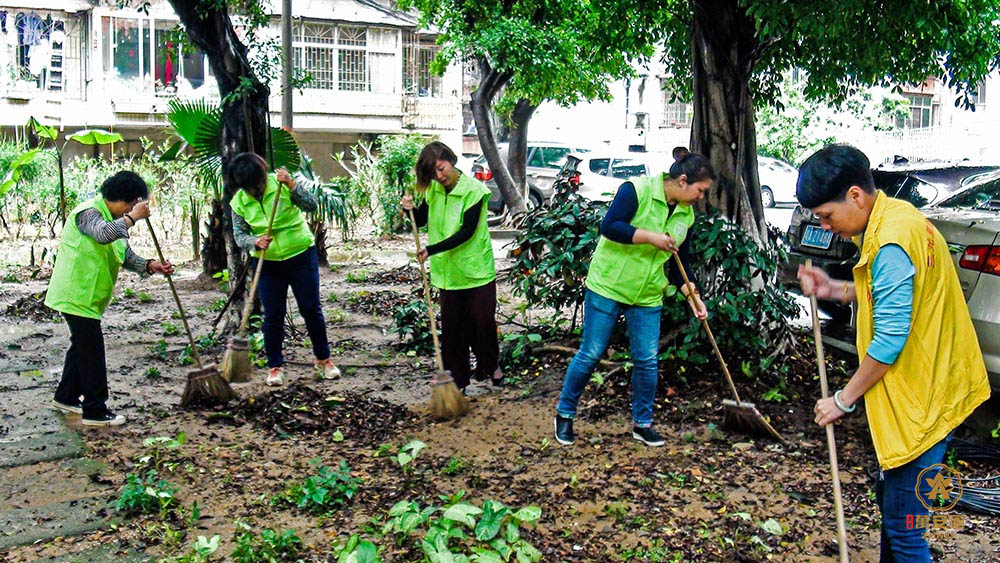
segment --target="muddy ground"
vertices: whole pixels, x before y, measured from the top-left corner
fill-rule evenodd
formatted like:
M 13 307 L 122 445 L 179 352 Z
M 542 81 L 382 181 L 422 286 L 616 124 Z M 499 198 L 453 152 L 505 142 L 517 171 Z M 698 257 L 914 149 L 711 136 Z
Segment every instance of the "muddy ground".
M 83 494 L 117 498 L 128 473 L 145 472 L 152 449 L 142 443 L 150 437 L 187 435 L 180 448 L 155 452 L 160 475 L 179 486 L 177 498 L 185 508 L 197 502 L 201 517 L 193 523 L 150 515 L 125 518 L 105 530 L 13 548 L 0 556 L 12 562 L 69 554 L 105 544 L 159 558 L 186 553 L 198 535 L 222 537 L 217 559 L 231 554 L 237 517 L 255 528 L 294 529 L 307 547 L 302 559 L 320 561 L 330 558 L 336 544 L 356 532 L 377 542 L 386 561 L 419 560 L 419 555 L 373 533 L 388 509 L 401 500 L 440 504 L 438 497 L 464 490 L 472 503 L 493 499 L 514 507 L 537 505 L 543 510 L 538 526 L 526 534 L 547 561 L 691 561 L 834 560 L 837 553 L 825 434 L 813 425 L 811 409 L 818 388 L 807 335 L 801 335 L 790 402 L 760 404 L 788 442 L 781 445 L 721 430 L 720 398 L 726 394 L 714 365 L 687 371 L 683 379 L 669 362 L 661 362 L 661 383 L 656 405 L 657 427 L 668 440 L 663 448 L 647 448 L 631 439 L 627 380 L 612 379 L 586 393 L 575 447 L 560 447 L 552 437 L 552 414 L 568 357 L 549 353 L 518 375 L 516 383 L 499 391 L 473 384 L 471 414 L 458 422 L 437 423 L 425 416 L 431 360 L 398 353 L 391 327 L 391 303 L 408 301 L 415 286 L 415 270 L 406 267 L 407 240 L 372 241 L 331 250 L 332 269 L 320 272 L 330 341 L 345 377 L 337 381 L 314 381 L 308 366 L 311 356 L 300 319 L 292 318 L 300 337 L 286 340 L 286 386 L 278 389 L 262 386 L 263 369 L 251 383 L 235 386 L 242 399 L 229 408 L 190 412 L 178 409 L 186 368 L 177 363 L 185 341 L 172 314 L 173 303 L 163 278 L 143 280 L 124 272 L 104 321 L 112 409 L 128 416 L 127 426 L 101 430 L 81 428 L 78 416 L 66 419 L 85 441 L 86 456 L 102 469 L 76 486 L 53 465 L 54 480 L 34 491 L 32 503 L 44 504 Z M 1 437 L 36 403 L 50 400 L 69 338 L 65 325 L 36 304 L 46 281 L 21 278 L 0 284 L 0 323 L 4 335 Z M 876 468 L 862 413 L 836 426 L 848 532 L 855 561 L 878 559 L 879 523 L 869 476 Z M 314 472 L 313 458 L 333 468 L 343 460 L 362 484 L 348 505 L 321 517 L 285 505 L 273 506 L 269 499 Z M 999 519 L 966 513 L 964 528 L 953 538 L 933 543 L 942 561 L 988 561 L 1000 557 Z M 205 336 L 224 294 L 212 284 L 196 280 L 197 266 L 188 263 L 178 273 L 178 284 L 197 336 Z M 390 455 L 414 437 L 428 446 L 404 472 Z M 831 361 L 834 388 L 842 384 L 851 364 L 840 358 Z M 518 303 L 501 283 L 502 308 L 512 312 Z M 1000 468 L 981 465 L 963 467 L 981 477 Z M 760 397 L 766 389 L 742 380 L 749 396 Z M 204 354 L 218 360 L 223 346 L 218 343 Z M 1 470 L 14 480 L 22 468 Z

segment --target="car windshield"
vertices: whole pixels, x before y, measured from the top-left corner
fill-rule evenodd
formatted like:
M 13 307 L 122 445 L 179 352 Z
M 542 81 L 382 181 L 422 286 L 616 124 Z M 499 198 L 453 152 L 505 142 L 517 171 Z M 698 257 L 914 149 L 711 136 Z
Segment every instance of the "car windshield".
M 969 189 L 956 196 L 952 197 L 941 204 L 941 207 L 950 208 L 1000 211 L 1000 179 L 996 179 L 991 181 Z

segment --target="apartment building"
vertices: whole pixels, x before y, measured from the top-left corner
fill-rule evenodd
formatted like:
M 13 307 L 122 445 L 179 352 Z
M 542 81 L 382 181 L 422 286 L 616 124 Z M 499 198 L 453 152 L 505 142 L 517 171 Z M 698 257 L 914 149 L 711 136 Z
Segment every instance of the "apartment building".
M 160 139 L 167 135 L 164 116 L 171 98 L 219 100 L 217 86 L 204 52 L 183 50 L 176 37 L 177 17 L 166 0 L 153 1 L 147 12 L 117 6 L 117 2 L 73 0 L 0 0 L 0 129 L 10 136 L 32 116 L 67 133 L 86 127 L 101 127 L 121 133 L 127 141 L 115 151 L 140 151 L 140 137 Z M 436 35 L 418 29 L 415 16 L 394 9 L 392 0 L 296 0 L 293 5 L 293 57 L 295 67 L 313 78 L 293 95 L 294 127 L 303 145 L 325 177 L 342 172 L 328 155 L 345 150 L 359 140 L 371 140 L 382 134 L 415 133 L 436 136 L 457 147 L 461 139 L 461 68 L 456 64 L 442 76 L 432 76 L 429 66 L 437 51 Z M 272 23 L 262 34 L 265 40 L 250 46 L 256 56 L 277 57 L 277 53 L 265 51 L 270 40 L 280 45 L 280 0 L 271 2 Z M 280 123 L 280 84 L 277 77 L 270 86 L 272 123 Z

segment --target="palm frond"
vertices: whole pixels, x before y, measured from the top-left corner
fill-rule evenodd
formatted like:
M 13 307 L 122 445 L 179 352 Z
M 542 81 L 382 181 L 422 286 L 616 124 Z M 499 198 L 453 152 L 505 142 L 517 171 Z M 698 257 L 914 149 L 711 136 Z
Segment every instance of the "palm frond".
M 177 99 L 171 99 L 168 103 L 169 110 L 166 117 L 176 135 L 185 141 L 190 145 L 194 144 L 195 135 L 202 121 L 207 117 L 221 112 L 219 106 L 203 99 L 182 101 Z
M 284 167 L 290 172 L 298 171 L 301 163 L 301 152 L 298 144 L 293 135 L 289 132 L 283 129 L 276 127 L 271 127 L 271 142 L 268 148 L 267 161 L 270 166 L 272 159 L 271 150 L 273 146 L 273 166 L 275 169 Z

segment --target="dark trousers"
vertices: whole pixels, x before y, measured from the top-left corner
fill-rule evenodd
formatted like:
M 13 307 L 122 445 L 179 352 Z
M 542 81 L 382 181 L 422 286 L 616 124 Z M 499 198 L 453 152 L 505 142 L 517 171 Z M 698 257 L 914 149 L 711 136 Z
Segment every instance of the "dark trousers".
M 95 417 L 107 412 L 108 386 L 104 343 L 100 320 L 63 313 L 70 331 L 70 346 L 66 353 L 64 365 L 60 382 L 55 393 L 55 400 L 68 405 L 76 405 L 83 395 L 82 409 L 84 417 Z
M 264 261 L 258 288 L 264 311 L 263 334 L 268 367 L 278 367 L 285 363 L 282 351 L 284 331 L 284 321 L 287 310 L 286 301 L 289 286 L 291 288 L 311 341 L 314 355 L 317 359 L 324 360 L 330 357 L 330 353 L 319 289 L 319 280 L 317 250 L 314 246 L 297 255 L 282 261 Z M 252 259 L 251 267 L 256 268 L 256 259 Z
M 485 285 L 469 289 L 440 291 L 442 346 L 442 357 L 445 369 L 450 371 L 458 388 L 465 388 L 470 382 L 471 371 L 469 359 L 470 347 L 477 360 L 475 380 L 484 380 L 492 375 L 498 367 L 499 349 L 495 316 L 496 304 L 496 282 L 492 281 Z

